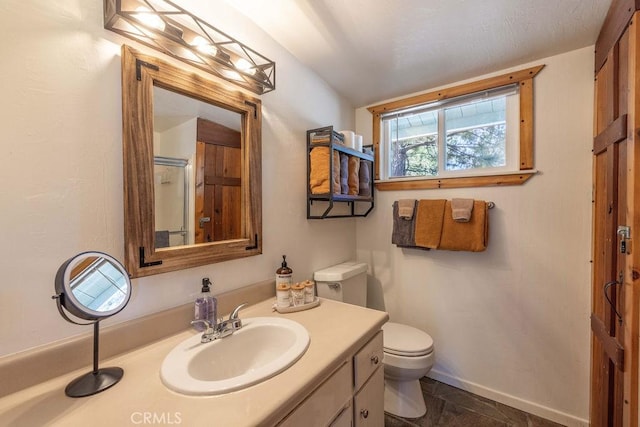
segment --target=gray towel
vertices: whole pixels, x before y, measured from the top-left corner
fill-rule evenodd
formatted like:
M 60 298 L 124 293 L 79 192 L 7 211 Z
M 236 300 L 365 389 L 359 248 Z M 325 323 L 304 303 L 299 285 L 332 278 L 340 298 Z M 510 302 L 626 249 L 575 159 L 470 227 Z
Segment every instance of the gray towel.
M 155 234 L 155 248 L 159 248 L 170 247 L 169 232 L 168 230 L 165 230 L 161 231 L 156 231 Z
M 410 220 L 400 218 L 398 212 L 399 210 L 397 201 L 393 203 L 393 220 L 392 243 L 401 247 L 415 247 L 415 214 Z
M 370 169 L 372 164 L 370 162 L 363 160 L 360 161 L 359 180 L 359 195 L 362 196 L 370 197 L 372 192 L 371 171 Z
M 348 194 L 349 187 L 348 182 L 348 155 L 340 152 L 340 183 L 341 189 L 340 194 Z

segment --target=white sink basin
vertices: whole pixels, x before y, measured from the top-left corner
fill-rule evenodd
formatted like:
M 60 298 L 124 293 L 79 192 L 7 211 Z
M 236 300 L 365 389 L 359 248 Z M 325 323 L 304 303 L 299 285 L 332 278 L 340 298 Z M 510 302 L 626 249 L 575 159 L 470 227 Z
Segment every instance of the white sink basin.
M 201 343 L 201 334 L 195 335 L 177 345 L 166 357 L 162 364 L 160 374 L 163 383 L 170 389 L 180 393 L 191 395 L 212 395 L 221 394 L 244 388 L 265 380 L 285 370 L 296 362 L 304 353 L 308 347 L 310 340 L 307 330 L 300 324 L 288 319 L 276 317 L 256 317 L 242 319 L 243 327 L 232 335 L 206 343 Z

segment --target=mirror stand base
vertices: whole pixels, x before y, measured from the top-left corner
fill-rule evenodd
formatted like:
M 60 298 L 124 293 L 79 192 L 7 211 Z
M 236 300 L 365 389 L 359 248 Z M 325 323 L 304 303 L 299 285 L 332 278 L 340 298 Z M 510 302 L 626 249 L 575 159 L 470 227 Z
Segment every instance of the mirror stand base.
M 90 372 L 79 377 L 70 382 L 65 389 L 65 394 L 70 397 L 85 397 L 99 393 L 109 388 L 119 382 L 124 373 L 123 369 L 116 367 L 109 367 L 107 368 L 103 368 Z

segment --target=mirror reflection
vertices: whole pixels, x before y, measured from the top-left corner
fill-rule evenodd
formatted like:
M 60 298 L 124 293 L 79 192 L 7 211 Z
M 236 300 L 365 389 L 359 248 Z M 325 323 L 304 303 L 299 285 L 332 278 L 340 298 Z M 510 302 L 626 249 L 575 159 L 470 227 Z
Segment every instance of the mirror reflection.
M 259 99 L 188 70 L 177 67 L 124 45 L 122 49 L 123 145 L 125 266 L 131 277 L 135 278 L 262 254 L 261 133 L 261 103 Z
M 155 242 L 156 249 L 237 239 L 241 237 L 242 211 L 241 175 L 242 167 L 242 115 L 159 87 L 153 86 L 154 114 L 153 144 L 154 154 Z
M 155 247 L 160 248 L 193 244 L 193 221 L 189 221 L 193 216 L 193 209 L 189 200 L 193 200 L 193 192 L 190 185 L 192 169 L 191 160 L 185 159 L 155 156 L 154 161 L 155 229 Z
M 68 287 L 75 300 L 83 307 L 94 312 L 104 313 L 119 309 L 128 299 L 129 293 L 129 281 L 121 269 L 106 258 L 101 256 L 89 256 L 80 258 L 71 270 Z
M 81 253 L 65 261 L 57 271 L 54 284 L 56 293 L 53 297 L 56 301 L 57 308 L 62 317 L 72 323 L 79 325 L 88 325 L 93 324 L 94 333 L 93 344 L 93 370 L 71 381 L 65 388 L 65 394 L 70 397 L 85 397 L 101 392 L 111 387 L 122 379 L 124 370 L 118 367 L 99 368 L 99 325 L 100 321 L 121 311 L 127 304 L 131 296 L 131 284 L 126 270 L 116 259 L 107 254 L 95 251 Z M 80 319 L 90 320 L 90 323 L 81 323 L 67 315 L 67 312 Z

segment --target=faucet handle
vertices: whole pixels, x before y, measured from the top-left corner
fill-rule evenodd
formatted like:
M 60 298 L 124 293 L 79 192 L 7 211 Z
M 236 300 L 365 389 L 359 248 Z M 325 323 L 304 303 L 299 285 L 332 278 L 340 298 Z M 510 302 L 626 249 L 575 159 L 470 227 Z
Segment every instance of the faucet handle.
M 244 302 L 235 308 L 232 312 L 229 317 L 229 320 L 234 320 L 238 319 L 239 313 L 240 310 L 249 304 L 248 302 Z
M 245 302 L 236 307 L 229 316 L 228 322 L 231 324 L 231 329 L 235 331 L 236 330 L 241 329 L 243 325 L 241 320 L 239 317 L 239 311 L 243 308 L 248 305 L 248 302 Z
M 193 325 L 200 323 L 202 323 L 205 325 L 206 329 L 205 333 L 213 333 L 213 328 L 211 324 L 208 320 L 204 319 L 198 319 L 191 321 L 190 324 Z

